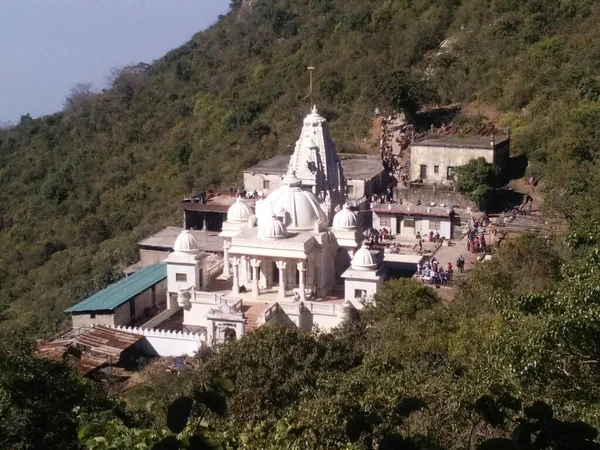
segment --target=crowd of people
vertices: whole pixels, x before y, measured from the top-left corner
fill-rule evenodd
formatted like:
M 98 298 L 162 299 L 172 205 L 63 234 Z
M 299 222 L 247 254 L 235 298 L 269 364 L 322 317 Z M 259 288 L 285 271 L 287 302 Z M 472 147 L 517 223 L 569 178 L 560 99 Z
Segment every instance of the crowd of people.
M 375 228 L 370 228 L 366 230 L 365 229 L 364 234 L 366 239 L 366 243 L 370 246 L 375 245 L 379 245 L 381 242 L 390 238 L 390 233 L 387 228 L 383 228 L 379 230 Z
M 409 170 L 409 162 L 410 158 L 409 149 L 409 145 L 415 138 L 414 125 L 401 122 L 393 125 L 397 118 L 395 115 L 382 119 L 381 129 L 380 150 L 380 154 L 383 167 L 388 171 L 397 179 L 406 185 L 410 181 Z M 400 150 L 395 155 L 393 149 L 395 140 Z
M 437 287 L 450 285 L 452 281 L 453 267 L 449 262 L 445 268 L 439 263 L 434 256 L 430 261 L 427 261 L 423 264 L 417 264 L 417 277 L 425 283 L 433 285 Z
M 472 218 L 469 224 L 469 228 L 466 235 L 467 239 L 464 247 L 471 253 L 486 253 L 488 249 L 487 247 L 487 243 L 484 236 L 484 230 L 490 223 L 489 217 L 484 213 L 480 218 L 476 220 Z
M 383 166 L 385 170 L 393 173 L 397 173 L 399 166 L 399 162 L 396 158 L 393 152 L 393 132 L 389 127 L 392 117 L 387 118 L 383 118 L 381 126 L 380 153 Z

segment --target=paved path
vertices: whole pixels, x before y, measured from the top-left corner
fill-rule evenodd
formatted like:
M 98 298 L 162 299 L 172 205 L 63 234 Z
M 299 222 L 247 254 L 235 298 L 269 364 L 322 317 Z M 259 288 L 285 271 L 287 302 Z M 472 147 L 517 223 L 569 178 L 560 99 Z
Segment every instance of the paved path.
M 465 246 L 466 244 L 466 237 L 458 241 L 452 241 L 452 246 L 442 246 L 431 256 L 436 258 L 443 267 L 446 268 L 448 263 L 452 263 L 454 274 L 454 281 L 453 286 L 436 288 L 437 294 L 444 300 L 452 300 L 456 292 L 456 281 L 463 279 L 472 269 L 477 262 L 478 264 L 477 258 L 480 254 L 469 253 Z M 461 254 L 465 259 L 465 272 L 460 274 L 456 266 L 456 261 Z

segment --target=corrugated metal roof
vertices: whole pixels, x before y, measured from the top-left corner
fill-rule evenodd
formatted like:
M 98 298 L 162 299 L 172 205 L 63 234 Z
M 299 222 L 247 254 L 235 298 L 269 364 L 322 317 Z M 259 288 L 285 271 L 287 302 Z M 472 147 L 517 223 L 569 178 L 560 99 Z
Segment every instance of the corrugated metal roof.
M 123 304 L 133 297 L 148 289 L 166 278 L 166 264 L 157 264 L 145 267 L 133 274 L 111 285 L 79 303 L 69 308 L 65 312 L 70 313 L 103 311 L 110 311 L 115 309 Z
M 96 326 L 76 338 L 76 343 L 94 354 L 108 355 L 118 357 L 124 351 L 142 339 L 144 336 L 102 326 Z
M 108 363 L 108 359 L 105 357 L 101 357 L 90 355 L 86 353 L 82 353 L 81 358 L 75 361 L 74 367 L 78 374 L 82 376 L 85 376 L 102 366 Z M 55 360 L 62 360 L 62 356 L 73 342 L 69 341 L 59 341 L 39 345 L 36 349 L 36 353 L 45 358 Z
M 83 350 L 80 359 L 75 361 L 75 369 L 80 375 L 85 376 L 102 366 L 106 364 L 118 362 L 121 353 L 142 339 L 144 335 L 139 335 L 101 326 L 96 326 L 76 337 L 69 339 L 62 339 L 38 345 L 35 350 L 37 354 L 48 359 L 61 360 L 63 355 L 70 346 L 76 346 Z

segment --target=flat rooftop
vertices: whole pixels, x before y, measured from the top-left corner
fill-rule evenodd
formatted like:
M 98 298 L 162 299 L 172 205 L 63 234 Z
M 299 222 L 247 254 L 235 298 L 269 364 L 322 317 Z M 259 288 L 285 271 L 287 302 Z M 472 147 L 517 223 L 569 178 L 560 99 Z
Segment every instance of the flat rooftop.
M 167 227 L 151 236 L 139 242 L 138 245 L 142 248 L 150 249 L 154 248 L 168 251 L 172 251 L 175 241 L 183 229 L 182 227 Z M 201 250 L 214 253 L 222 252 L 224 239 L 219 236 L 219 232 L 215 231 L 189 230 L 197 241 Z
M 210 198 L 204 203 L 198 203 L 191 199 L 186 199 L 181 202 L 181 206 L 184 210 L 199 211 L 223 213 L 227 213 L 229 207 L 235 203 L 237 197 L 228 193 L 222 193 Z M 253 209 L 255 205 L 255 200 L 248 200 L 244 199 L 244 202 Z
M 491 136 L 485 136 L 470 135 L 466 136 L 437 134 L 428 134 L 420 140 L 414 142 L 409 146 L 414 147 L 418 146 L 433 147 L 450 147 L 461 148 L 484 149 L 492 150 L 491 141 Z M 509 140 L 509 137 L 505 135 L 496 135 L 494 139 L 494 147 L 497 147 Z
M 355 179 L 368 180 L 374 178 L 384 171 L 379 155 L 366 155 L 344 154 L 339 154 L 344 175 L 348 179 Z
M 349 179 L 370 179 L 375 177 L 384 171 L 379 155 L 346 154 L 342 153 L 337 156 L 339 156 L 345 177 Z M 259 163 L 245 170 L 244 173 L 264 173 L 285 175 L 288 167 L 290 155 L 277 155 L 270 159 Z

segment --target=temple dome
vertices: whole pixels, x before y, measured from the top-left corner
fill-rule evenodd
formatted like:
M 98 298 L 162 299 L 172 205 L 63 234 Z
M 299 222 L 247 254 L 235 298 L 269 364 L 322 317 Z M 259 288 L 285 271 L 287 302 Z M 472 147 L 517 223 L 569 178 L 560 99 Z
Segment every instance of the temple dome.
M 227 220 L 231 222 L 236 222 L 240 223 L 247 222 L 252 214 L 251 208 L 242 201 L 241 197 L 237 197 L 235 203 L 228 209 L 227 216 Z
M 376 252 L 371 250 L 364 244 L 355 254 L 351 261 L 351 268 L 357 270 L 373 270 L 377 269 L 378 265 L 378 260 Z
M 352 229 L 357 227 L 358 223 L 357 214 L 351 210 L 348 204 L 344 204 L 343 208 L 334 215 L 333 222 L 333 227 L 339 229 Z
M 275 215 L 271 215 L 270 217 L 266 218 L 260 218 L 258 226 L 258 237 L 265 239 L 281 239 L 287 237 L 287 230 L 285 225 L 281 221 L 277 219 Z
M 300 180 L 296 177 L 294 172 L 290 171 L 284 178 L 282 182 L 282 186 L 274 191 L 266 198 L 266 202 L 271 205 L 271 212 L 281 215 L 284 210 L 283 222 L 290 231 L 313 231 L 318 222 L 320 230 L 327 225 L 327 219 L 318 199 L 312 192 L 301 188 Z
M 197 253 L 199 250 L 199 246 L 197 241 L 190 231 L 191 230 L 183 230 L 179 235 L 176 240 L 174 244 L 174 251 L 184 253 Z

